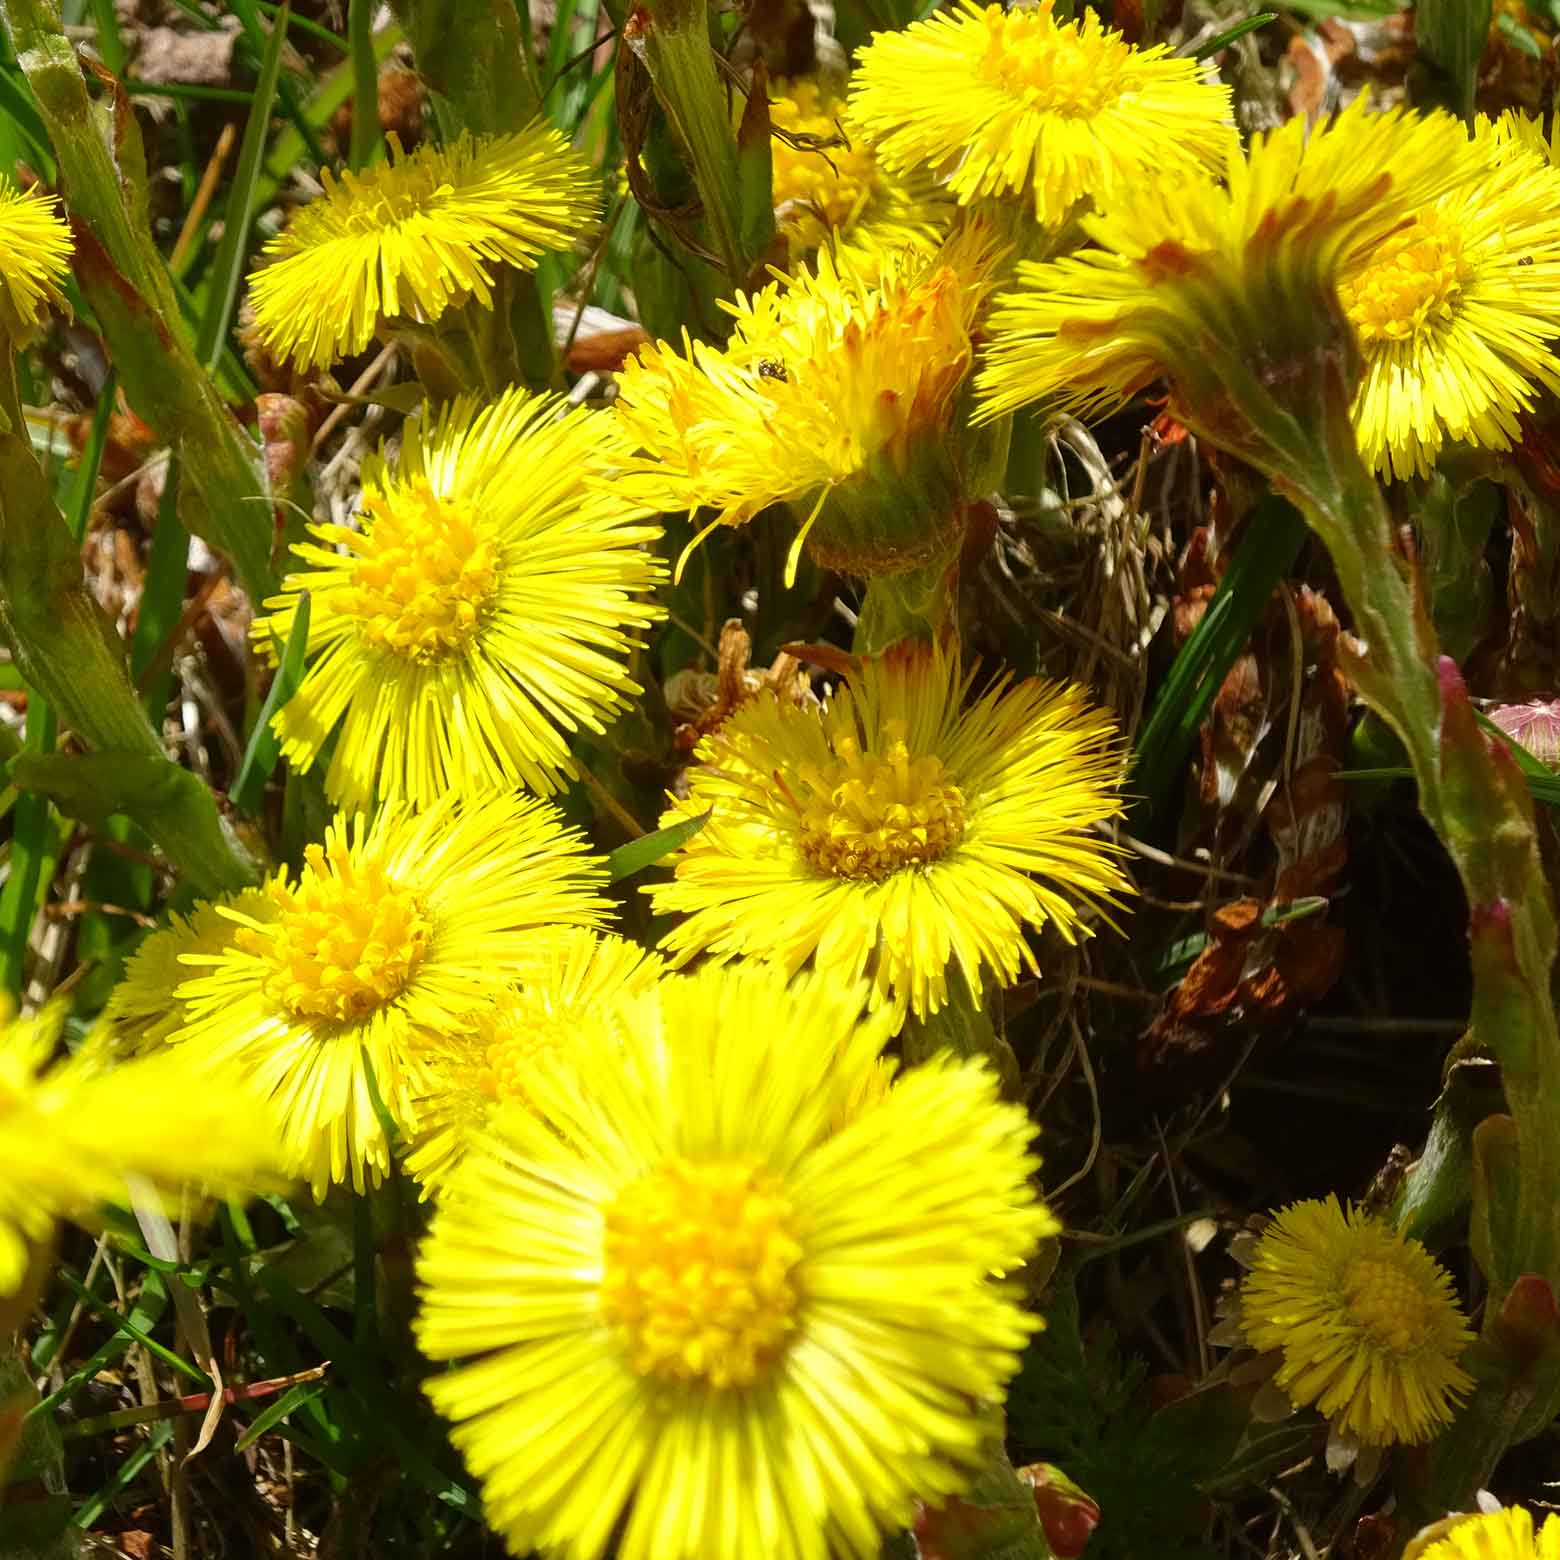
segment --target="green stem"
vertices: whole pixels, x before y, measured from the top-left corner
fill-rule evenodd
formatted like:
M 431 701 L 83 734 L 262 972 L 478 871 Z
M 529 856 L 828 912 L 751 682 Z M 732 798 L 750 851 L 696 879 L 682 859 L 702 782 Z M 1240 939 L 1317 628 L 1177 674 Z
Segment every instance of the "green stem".
M 383 146 L 378 109 L 378 63 L 375 56 L 372 24 L 375 7 L 373 0 L 349 0 L 348 33 L 354 89 L 351 126 L 349 160 L 354 171 L 364 169 L 381 155 Z
M 853 649 L 859 654 L 877 654 L 903 639 L 928 639 L 949 628 L 957 629 L 957 551 L 930 563 L 896 573 L 874 575 L 869 580 L 853 639 Z
M 1500 1059 L 1506 1096 L 1516 1122 L 1521 1171 L 1515 1250 L 1506 1255 L 1509 1271 L 1538 1273 L 1560 1283 L 1560 1141 L 1551 1130 L 1552 1115 L 1560 1100 L 1560 1035 L 1549 990 L 1557 936 L 1552 901 L 1539 860 L 1531 816 L 1491 816 L 1488 803 L 1505 789 L 1495 771 L 1496 758 L 1481 736 L 1471 750 L 1448 751 L 1453 730 L 1434 632 L 1392 537 L 1390 519 L 1379 488 L 1357 458 L 1329 462 L 1334 481 L 1294 495 L 1329 549 L 1364 648 L 1349 668 L 1363 699 L 1391 725 L 1403 743 L 1416 779 L 1421 809 L 1460 872 L 1475 918 L 1499 901 L 1511 911 L 1513 954 L 1529 1001 L 1523 1028 L 1502 1025 L 1478 1036 Z
M 1554 1286 L 1560 1285 L 1560 1144 L 1552 1125 L 1560 1100 L 1560 1038 L 1550 986 L 1557 942 L 1553 900 L 1539 854 L 1531 801 L 1514 763 L 1479 730 L 1455 663 L 1443 658 L 1410 570 L 1398 550 L 1381 490 L 1360 461 L 1340 385 L 1323 398 L 1321 447 L 1273 474 L 1305 513 L 1331 554 L 1360 641 L 1348 668 L 1361 695 L 1401 738 L 1418 785 L 1420 808 L 1456 865 L 1468 899 L 1474 986 L 1472 1032 L 1498 1059 L 1521 1171 L 1505 1180 L 1512 1206 L 1474 1211 L 1509 1249 L 1492 1251 L 1483 1335 L 1468 1359 L 1478 1382 L 1473 1396 L 1434 1448 L 1424 1482 L 1402 1488 L 1404 1533 L 1442 1511 L 1464 1507 L 1493 1471 L 1508 1445 L 1536 1433 L 1560 1392 L 1560 1320 L 1554 1313 Z

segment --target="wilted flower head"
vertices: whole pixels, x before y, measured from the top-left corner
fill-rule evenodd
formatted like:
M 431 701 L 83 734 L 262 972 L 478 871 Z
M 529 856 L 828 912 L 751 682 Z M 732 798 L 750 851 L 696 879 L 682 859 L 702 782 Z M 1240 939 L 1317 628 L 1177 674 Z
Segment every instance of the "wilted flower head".
M 881 30 L 861 52 L 850 96 L 849 123 L 869 137 L 880 160 L 898 173 L 927 170 L 943 174 L 951 191 L 964 203 L 993 195 L 1030 199 L 1039 223 L 1059 224 L 1088 196 L 1104 205 L 1140 182 L 1174 184 L 1179 176 L 1217 167 L 1234 138 L 1229 88 L 1205 79 L 1201 65 L 1171 56 L 1168 47 L 1134 48 L 1087 10 L 1080 21 L 1057 22 L 1054 0 L 1012 9 L 962 0 L 958 6 L 900 30 Z
M 826 564 L 859 573 L 886 572 L 924 562 L 946 550 L 962 524 L 960 454 L 955 428 L 955 399 L 972 359 L 971 323 L 987 287 L 993 248 L 979 229 L 960 236 L 931 260 L 910 250 L 875 257 L 820 252 L 813 265 L 729 306 L 736 323 L 725 349 L 685 341 L 681 354 L 661 342 L 624 367 L 613 411 L 642 454 L 626 463 L 614 486 L 628 501 L 662 511 L 715 509 L 715 524 L 741 524 L 772 503 L 789 502 L 798 512 L 814 553 Z
M 323 367 L 365 348 L 383 324 L 429 323 L 468 298 L 489 304 L 496 266 L 532 269 L 541 254 L 569 246 L 598 208 L 591 172 L 555 128 L 541 121 L 518 134 L 476 141 L 464 136 L 446 148 L 427 144 L 406 155 L 392 134 L 390 160 L 357 172 L 321 173 L 325 194 L 296 212 L 287 227 L 265 247 L 268 263 L 251 275 L 250 292 L 256 333 L 272 355 L 301 367 Z

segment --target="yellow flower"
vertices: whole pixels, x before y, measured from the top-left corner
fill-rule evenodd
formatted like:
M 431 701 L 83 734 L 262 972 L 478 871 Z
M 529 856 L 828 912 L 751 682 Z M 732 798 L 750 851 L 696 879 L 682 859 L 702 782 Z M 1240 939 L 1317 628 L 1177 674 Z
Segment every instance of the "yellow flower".
M 251 275 L 250 294 L 258 336 L 271 353 L 299 367 L 323 367 L 365 348 L 383 324 L 436 321 L 449 308 L 471 298 L 490 306 L 495 267 L 533 268 L 540 254 L 568 247 L 598 208 L 591 172 L 556 129 L 539 121 L 520 133 L 476 142 L 464 136 L 449 147 L 426 145 L 406 155 L 392 134 L 390 161 L 336 178 L 323 169 L 324 195 L 300 209 L 264 250 L 271 261 Z
M 104 1012 L 105 1022 L 112 1027 L 115 1048 L 128 1053 L 150 1050 L 179 1032 L 186 1020 L 186 1004 L 175 995 L 177 988 L 191 976 L 183 956 L 223 953 L 234 941 L 240 923 L 225 912 L 235 910 L 248 919 L 267 919 L 273 914 L 273 902 L 263 890 L 254 889 L 196 905 L 186 914 L 171 914 L 168 927 L 150 933 L 126 962 L 123 976 L 112 992 Z
M 1494 141 L 1498 150 L 1506 155 L 1520 155 L 1523 151 L 1535 153 L 1553 164 L 1560 164 L 1560 119 L 1554 120 L 1546 136 L 1543 120 L 1514 110 L 1507 110 L 1493 124 Z
M 1504 450 L 1520 439 L 1518 415 L 1532 407 L 1538 386 L 1560 392 L 1560 366 L 1549 344 L 1560 335 L 1560 173 L 1537 155 L 1511 155 L 1486 124 L 1470 152 L 1482 175 L 1414 213 L 1407 223 L 1349 259 L 1340 275 L 1339 294 L 1364 360 L 1364 376 L 1352 410 L 1362 453 L 1373 468 L 1400 477 L 1428 473 L 1444 442 L 1458 441 Z
M 1403 1236 L 1382 1221 L 1330 1198 L 1296 1203 L 1279 1214 L 1258 1242 L 1239 1296 L 1239 1325 L 1250 1346 L 1282 1356 L 1274 1381 L 1297 1406 L 1313 1405 L 1343 1433 L 1365 1447 L 1427 1441 L 1451 1418 L 1453 1402 L 1468 1391 L 1473 1380 L 1456 1362 L 1472 1338 L 1447 1274 L 1422 1245 Z
M 589 1023 L 621 1033 L 630 1011 L 620 998 L 642 996 L 658 981 L 665 961 L 621 937 L 578 930 L 562 932 L 541 950 L 521 981 L 503 992 L 473 1016 L 473 1028 L 432 1065 L 428 1096 L 418 1103 L 419 1139 L 406 1167 L 430 1193 L 444 1184 L 496 1109 L 511 1100 L 529 1101 L 529 1080 L 537 1057 L 547 1052 L 570 1058 L 578 1032 Z
M 48 1243 L 56 1220 L 89 1220 L 101 1204 L 129 1205 L 132 1179 L 138 1191 L 154 1198 L 177 1195 L 183 1182 L 195 1181 L 222 1192 L 241 1192 L 276 1170 L 278 1156 L 275 1130 L 263 1106 L 231 1071 L 210 1072 L 193 1066 L 191 1058 L 172 1049 L 107 1068 L 105 1048 L 90 1041 L 74 1055 L 54 1062 L 65 1010 L 59 1005 L 28 1019 L 0 1019 L 0 1297 L 14 1293 L 22 1283 L 32 1251 Z
M 793 256 L 821 248 L 835 235 L 854 235 L 881 250 L 910 247 L 929 255 L 936 250 L 952 212 L 928 179 L 905 179 L 887 172 L 863 137 L 846 138 L 839 122 L 844 106 L 816 81 L 800 79 L 772 83 L 769 109 L 772 128 L 772 195 L 778 224 L 787 237 Z
M 1039 400 L 1086 417 L 1112 409 L 1159 375 L 1166 375 L 1186 421 L 1229 437 L 1231 385 L 1240 388 L 1244 413 L 1258 394 L 1288 394 L 1290 369 L 1310 371 L 1307 356 L 1348 345 L 1335 293 L 1338 270 L 1468 176 L 1467 139 L 1461 123 L 1448 114 L 1371 113 L 1362 94 L 1345 112 L 1309 131 L 1300 116 L 1227 157 L 1224 183 L 1169 185 L 1148 179 L 1120 192 L 1108 212 L 1082 219 L 1097 247 L 1042 263 L 1019 263 L 1020 290 L 999 297 L 990 322 L 994 339 L 976 381 L 985 419 Z M 1254 359 L 1266 368 L 1261 381 L 1247 388 Z M 1236 449 L 1271 470 L 1261 449 Z
M 736 324 L 725 349 L 686 341 L 680 355 L 664 342 L 646 349 L 621 372 L 614 413 L 643 454 L 627 462 L 614 487 L 631 502 L 662 511 L 716 509 L 715 524 L 741 524 L 772 503 L 790 502 L 807 515 L 791 560 L 828 499 L 831 513 L 811 537 L 819 561 L 860 573 L 907 567 L 939 554 L 962 523 L 958 441 L 954 424 L 955 397 L 972 359 L 972 319 L 984 295 L 992 254 L 983 234 L 963 236 L 931 260 L 907 250 L 879 256 L 819 253 L 812 267 L 728 306 Z
M 1006 984 L 1036 966 L 1025 929 L 1049 924 L 1070 943 L 1084 933 L 1083 916 L 1129 888 L 1110 845 L 1089 829 L 1121 812 L 1115 790 L 1122 760 L 1112 721 L 1073 686 L 1001 679 L 965 708 L 973 678 L 946 649 L 923 642 L 866 659 L 821 715 L 765 694 L 740 709 L 698 748 L 685 799 L 673 802 L 665 823 L 713 810 L 707 825 L 674 856 L 675 879 L 649 888 L 656 912 L 686 914 L 663 940 L 676 965 L 702 953 L 763 959 L 793 974 L 810 959 L 826 982 L 871 981 L 875 1002 L 888 999 L 923 1016 L 945 1005 L 947 965 L 955 961 L 977 995 L 986 969 Z
M 1405 1553 L 1405 1560 L 1560 1560 L 1560 1516 L 1549 1512 L 1535 1536 L 1533 1515 L 1522 1507 L 1507 1507 L 1491 1512 L 1452 1515 L 1415 1537 Z
M 882 1529 L 907 1523 L 916 1497 L 933 1502 L 962 1488 L 992 1434 L 991 1416 L 1036 1321 L 1004 1280 L 1057 1225 L 1030 1187 L 1032 1126 L 1021 1109 L 999 1102 L 994 1078 L 981 1064 L 941 1057 L 901 1078 L 870 1112 L 834 1131 L 830 1116 L 842 1069 L 859 1081 L 882 1039 L 852 1034 L 857 1004 L 818 990 L 800 997 L 757 971 L 711 968 L 656 988 L 670 1045 L 631 1027 L 625 1053 L 615 1035 L 581 1034 L 597 1058 L 582 1075 L 553 1055 L 539 1060 L 528 1106 L 510 1105 L 457 1172 L 436 1210 L 420 1261 L 419 1344 L 433 1360 L 477 1356 L 425 1384 L 482 1490 L 487 1517 L 515 1551 L 596 1560 L 613 1544 L 620 1560 L 822 1560 L 829 1552 L 876 1555 Z
M 368 808 L 373 800 L 427 806 L 444 794 L 523 785 L 546 795 L 576 773 L 567 735 L 583 728 L 597 731 L 640 690 L 623 662 L 663 610 L 643 597 L 665 573 L 650 547 L 661 528 L 586 476 L 622 450 L 615 423 L 601 414 L 564 412 L 560 400 L 514 390 L 482 410 L 465 398 L 445 408 L 427 427 L 414 423 L 404 433 L 397 461 L 370 460 L 363 473 L 361 530 L 321 523 L 296 551 L 306 568 L 290 575 L 252 631 L 263 646 L 289 638 L 301 593 L 310 593 L 309 673 L 273 721 L 289 763 L 306 771 L 339 725 L 340 729 L 326 778 L 327 794 L 346 809 Z
M 0 176 L 0 328 L 11 334 L 23 333 L 39 322 L 47 306 L 63 303 L 62 284 L 73 248 L 68 226 L 59 214 L 57 198 L 38 189 L 20 190 Z
M 295 879 L 283 868 L 265 888 L 273 906 L 269 920 L 227 911 L 240 925 L 231 947 L 216 955 L 187 955 L 185 963 L 208 970 L 178 988 L 190 1017 L 174 1040 L 178 1049 L 237 1064 L 279 1108 L 288 1170 L 308 1178 L 318 1199 L 332 1182 L 378 1182 L 389 1164 L 389 1148 L 373 1102 L 370 1077 L 394 1127 L 403 1134 L 415 1126 L 415 1099 L 426 1090 L 427 1053 L 467 1029 L 472 1011 L 495 998 L 533 960 L 538 929 L 600 923 L 607 907 L 598 892 L 605 871 L 549 804 L 498 794 L 478 802 L 449 798 L 417 816 L 386 809 L 371 823 L 338 818 Z
M 956 8 L 897 31 L 880 31 L 861 53 L 851 92 L 848 123 L 867 134 L 880 161 L 900 173 L 926 167 L 946 175 L 949 189 L 964 203 L 987 197 L 1032 194 L 1036 219 L 1044 226 L 1060 224 L 1086 196 L 1103 205 L 1144 182 L 1173 186 L 1179 176 L 1217 165 L 1234 139 L 1229 88 L 1205 80 L 1203 66 L 1171 57 L 1165 45 L 1140 50 L 1104 27 L 1092 11 L 1079 22 L 1057 23 L 1052 0 L 1011 10 L 964 0 Z

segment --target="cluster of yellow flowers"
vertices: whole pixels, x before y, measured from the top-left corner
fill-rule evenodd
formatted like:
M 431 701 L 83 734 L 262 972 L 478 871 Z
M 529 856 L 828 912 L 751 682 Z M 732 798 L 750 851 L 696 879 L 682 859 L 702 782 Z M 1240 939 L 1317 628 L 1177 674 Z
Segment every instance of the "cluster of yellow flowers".
M 989 425 L 1023 406 L 1101 412 L 1163 376 L 1175 385 L 1252 310 L 1300 297 L 1294 276 L 1323 277 L 1362 366 L 1352 416 L 1367 461 L 1399 478 L 1425 473 L 1447 443 L 1506 449 L 1541 392 L 1560 388 L 1560 169 L 1533 125 L 1353 108 L 1309 130 L 1298 121 L 1241 146 L 1226 91 L 1194 63 L 1035 7 L 964 4 L 869 44 L 846 90 L 791 82 L 775 101 L 774 196 L 794 271 L 731 303 L 729 339 L 649 346 L 622 369 L 605 410 L 519 389 L 428 406 L 364 472 L 353 524 L 317 524 L 253 627 L 258 654 L 288 641 L 307 604 L 306 676 L 274 721 L 287 763 L 323 774 L 337 816 L 297 870 L 173 920 L 134 955 L 97 1041 L 53 1068 L 54 1021 L 15 1023 L 0 1043 L 0 1292 L 16 1288 L 54 1221 L 188 1177 L 225 1191 L 265 1171 L 365 1191 L 402 1159 L 433 1203 L 416 1333 L 429 1359 L 465 1361 L 427 1385 L 516 1552 L 674 1560 L 876 1555 L 881 1532 L 963 1485 L 997 1433 L 993 1411 L 1037 1322 L 1013 1278 L 1056 1222 L 1033 1188 L 1032 1125 L 981 1064 L 944 1057 L 902 1073 L 884 1052 L 905 1022 L 1036 970 L 1033 930 L 1075 941 L 1130 891 L 1109 841 L 1123 756 L 1110 719 L 1073 686 L 977 677 L 948 639 L 910 640 L 856 656 L 820 702 L 759 694 L 705 738 L 663 822 L 707 818 L 648 896 L 671 923 L 656 953 L 614 934 L 606 863 L 550 799 L 581 773 L 575 750 L 641 694 L 632 667 L 662 609 L 661 513 L 735 525 L 789 503 L 802 548 L 847 573 L 893 575 L 956 553 L 967 503 L 988 488 Z M 436 340 L 491 305 L 498 274 L 572 242 L 597 208 L 592 175 L 554 129 L 420 150 L 334 182 L 273 243 L 250 288 L 260 340 L 300 371 L 329 366 L 381 335 Z M 1457 1360 L 1469 1337 L 1446 1276 L 1424 1249 L 1333 1203 L 1283 1213 L 1259 1244 L 1235 1327 L 1276 1387 L 1362 1446 L 1428 1439 L 1469 1383 Z M 4 268 L 3 325 L 23 331 L 56 293 L 69 243 L 45 196 L 6 194 L 0 229 L 34 264 Z M 223 1129 L 242 1093 L 257 1129 L 243 1144 Z M 181 1124 L 178 1138 L 135 1132 L 133 1111 Z

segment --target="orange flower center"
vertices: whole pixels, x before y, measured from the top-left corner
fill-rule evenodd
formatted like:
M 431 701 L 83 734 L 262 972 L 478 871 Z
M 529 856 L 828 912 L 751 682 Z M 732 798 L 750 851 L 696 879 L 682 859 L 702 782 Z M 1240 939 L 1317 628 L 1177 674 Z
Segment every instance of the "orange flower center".
M 803 1253 L 792 1228 L 792 1208 L 780 1182 L 753 1162 L 733 1161 L 701 1164 L 676 1157 L 624 1188 L 606 1210 L 601 1312 L 641 1375 L 678 1383 L 704 1382 L 718 1389 L 747 1386 L 766 1376 L 795 1330 L 798 1299 L 794 1273 Z

